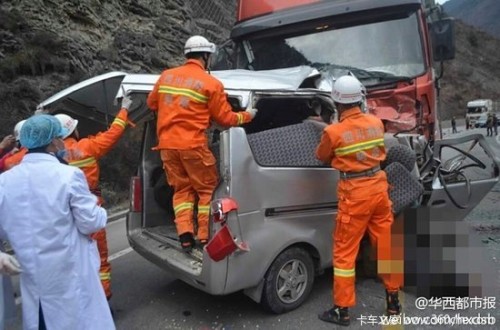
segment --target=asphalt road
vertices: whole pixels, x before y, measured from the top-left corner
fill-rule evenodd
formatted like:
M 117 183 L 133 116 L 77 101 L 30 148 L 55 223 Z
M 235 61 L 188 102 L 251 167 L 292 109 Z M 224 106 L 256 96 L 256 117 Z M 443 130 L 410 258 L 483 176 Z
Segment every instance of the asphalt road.
M 240 292 L 226 296 L 212 296 L 195 289 L 171 276 L 166 272 L 142 258 L 129 247 L 126 237 L 124 218 L 108 224 L 107 228 L 112 268 L 112 284 L 114 293 L 111 303 L 115 311 L 115 318 L 117 329 L 131 330 L 136 329 L 307 329 L 331 329 L 336 327 L 318 320 L 317 314 L 331 306 L 332 270 L 328 270 L 322 275 L 315 278 L 314 287 L 308 300 L 299 309 L 283 315 L 275 315 L 267 313 L 257 304 Z M 486 268 L 491 266 L 498 279 L 500 271 L 500 186 L 497 185 L 465 220 L 473 227 L 481 230 L 473 234 L 480 242 Z M 375 318 L 384 314 L 384 291 L 381 283 L 373 279 L 360 279 L 357 283 L 357 306 L 351 310 L 351 329 L 381 328 L 381 325 L 373 325 Z M 495 300 L 490 309 L 476 308 L 445 310 L 439 306 L 435 309 L 430 307 L 420 310 L 415 307 L 415 296 L 410 293 L 402 293 L 403 309 L 407 316 L 431 316 L 435 314 L 446 314 L 452 316 L 458 313 L 462 316 L 473 316 L 490 314 L 496 321 L 500 322 L 500 299 L 498 282 L 496 288 L 486 294 Z M 404 326 L 408 329 L 449 329 L 450 325 L 421 326 Z M 493 138 L 488 139 L 500 156 L 500 144 Z M 500 329 L 500 323 L 493 325 L 482 325 L 479 329 Z M 471 329 L 470 324 L 452 327 L 459 329 Z M 20 318 L 17 324 L 9 329 L 21 329 Z M 468 134 L 459 126 L 460 134 Z M 391 326 L 391 328 L 403 328 L 400 326 Z M 19 314 L 21 305 L 17 305 Z

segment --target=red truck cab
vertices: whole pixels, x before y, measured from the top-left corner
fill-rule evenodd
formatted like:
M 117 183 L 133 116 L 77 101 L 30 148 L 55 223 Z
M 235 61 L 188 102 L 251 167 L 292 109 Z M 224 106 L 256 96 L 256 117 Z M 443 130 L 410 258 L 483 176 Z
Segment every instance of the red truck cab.
M 358 78 L 366 88 L 366 109 L 384 121 L 388 133 L 407 132 L 423 134 L 431 141 L 440 136 L 437 95 L 437 76 L 433 67 L 434 62 L 454 58 L 453 25 L 451 19 L 436 19 L 439 8 L 433 1 L 409 0 L 380 0 L 376 1 L 358 0 L 351 1 L 341 0 L 238 0 L 237 21 L 230 35 L 234 45 L 231 63 L 232 69 L 267 70 L 298 66 L 311 66 L 321 73 L 320 82 L 316 81 L 314 88 L 329 89 L 334 80 L 341 75 L 350 73 Z

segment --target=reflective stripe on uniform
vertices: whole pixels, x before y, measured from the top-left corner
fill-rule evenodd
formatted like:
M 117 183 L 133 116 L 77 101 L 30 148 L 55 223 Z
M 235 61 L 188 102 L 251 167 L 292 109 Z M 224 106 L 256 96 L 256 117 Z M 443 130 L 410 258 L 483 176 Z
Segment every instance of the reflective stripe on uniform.
M 90 157 L 76 161 L 69 162 L 69 165 L 74 166 L 79 168 L 86 167 L 90 166 L 97 165 L 96 159 L 93 157 Z
M 335 154 L 339 156 L 342 156 L 370 149 L 378 146 L 383 147 L 384 145 L 384 140 L 385 139 L 381 138 L 380 139 L 376 139 L 354 144 L 348 146 L 335 149 Z
M 115 118 L 112 124 L 116 124 L 124 128 L 126 128 L 127 123 L 123 120 L 119 118 Z
M 110 281 L 111 279 L 111 274 L 108 272 L 103 272 L 99 274 L 100 276 L 100 280 L 102 281 L 106 281 L 106 280 Z
M 180 212 L 186 210 L 192 210 L 194 205 L 194 204 L 190 202 L 187 202 L 179 204 L 178 205 L 174 207 L 174 211 L 176 215 Z
M 334 276 L 343 277 L 354 277 L 355 275 L 355 268 L 351 269 L 346 269 L 334 268 Z
M 164 85 L 160 85 L 158 92 L 162 94 L 166 94 L 179 95 L 185 96 L 199 103 L 207 103 L 208 101 L 208 97 L 202 94 L 190 89 L 184 88 L 180 88 Z
M 242 113 L 236 113 L 237 117 L 237 124 L 238 126 L 242 124 L 244 121 L 244 117 Z
M 198 209 L 198 214 L 209 214 L 210 208 L 210 206 L 209 205 L 205 206 L 200 206 L 199 204 Z

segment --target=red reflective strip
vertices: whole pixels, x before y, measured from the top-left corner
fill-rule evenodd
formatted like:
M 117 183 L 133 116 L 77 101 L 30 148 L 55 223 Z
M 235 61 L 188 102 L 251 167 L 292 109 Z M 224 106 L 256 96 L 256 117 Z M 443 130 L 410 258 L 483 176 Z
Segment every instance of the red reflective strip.
M 142 212 L 142 183 L 140 177 L 136 176 L 135 176 L 131 178 L 131 189 L 130 204 L 131 202 L 130 208 L 132 212 Z

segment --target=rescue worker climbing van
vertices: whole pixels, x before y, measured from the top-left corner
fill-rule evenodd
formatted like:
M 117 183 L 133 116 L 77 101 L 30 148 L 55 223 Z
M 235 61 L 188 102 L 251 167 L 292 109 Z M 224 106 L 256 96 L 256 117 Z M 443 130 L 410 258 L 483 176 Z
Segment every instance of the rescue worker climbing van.
M 325 122 L 336 116 L 330 89 L 336 78 L 349 73 L 355 75 L 366 87 L 366 110 L 382 119 L 389 133 L 386 148 L 405 147 L 417 155 L 408 159 L 404 180 L 399 180 L 407 210 L 422 210 L 431 215 L 424 220 L 430 226 L 435 219 L 449 218 L 448 227 L 457 226 L 498 180 L 499 170 L 491 150 L 482 137 L 476 135 L 453 140 L 439 140 L 432 47 L 427 23 L 429 13 L 419 0 L 341 1 L 296 1 L 269 8 L 273 1 L 240 1 L 239 18 L 231 34 L 236 46 L 229 51 L 221 50 L 218 57 L 232 69 L 212 72 L 223 84 L 234 111 L 244 111 L 250 104 L 259 110 L 253 121 L 240 127 L 227 129 L 213 128 L 208 132 L 211 149 L 218 165 L 219 180 L 210 204 L 209 243 L 203 248 L 194 248 L 190 254 L 182 251 L 175 226 L 172 204 L 172 189 L 168 186 L 159 152 L 152 149 L 158 145 L 155 114 L 147 109 L 146 100 L 159 75 L 113 73 L 93 78 L 92 92 L 85 95 L 72 89 L 63 103 L 75 105 L 93 121 L 101 123 L 118 110 L 107 93 L 116 92 L 117 99 L 128 93 L 134 101 L 128 117 L 144 129 L 137 173 L 131 180 L 130 199 L 131 205 L 127 220 L 127 233 L 130 245 L 141 255 L 183 281 L 210 294 L 221 295 L 243 290 L 245 294 L 274 313 L 287 312 L 301 305 L 311 291 L 315 276 L 332 265 L 332 233 L 337 206 L 336 187 L 340 173 L 319 161 L 314 156 Z M 441 38 L 432 44 L 439 51 L 434 59 L 441 60 L 451 56 Z M 345 48 L 367 34 L 371 34 L 362 50 Z M 394 39 L 395 54 L 387 54 L 387 44 L 375 42 L 386 40 L 387 35 Z M 338 44 L 336 53 L 324 52 L 325 46 Z M 405 210 L 399 207 L 394 211 L 404 216 Z M 406 199 L 408 190 L 418 192 Z M 317 36 L 323 33 L 330 36 L 326 39 Z M 364 61 L 370 53 L 369 64 Z

